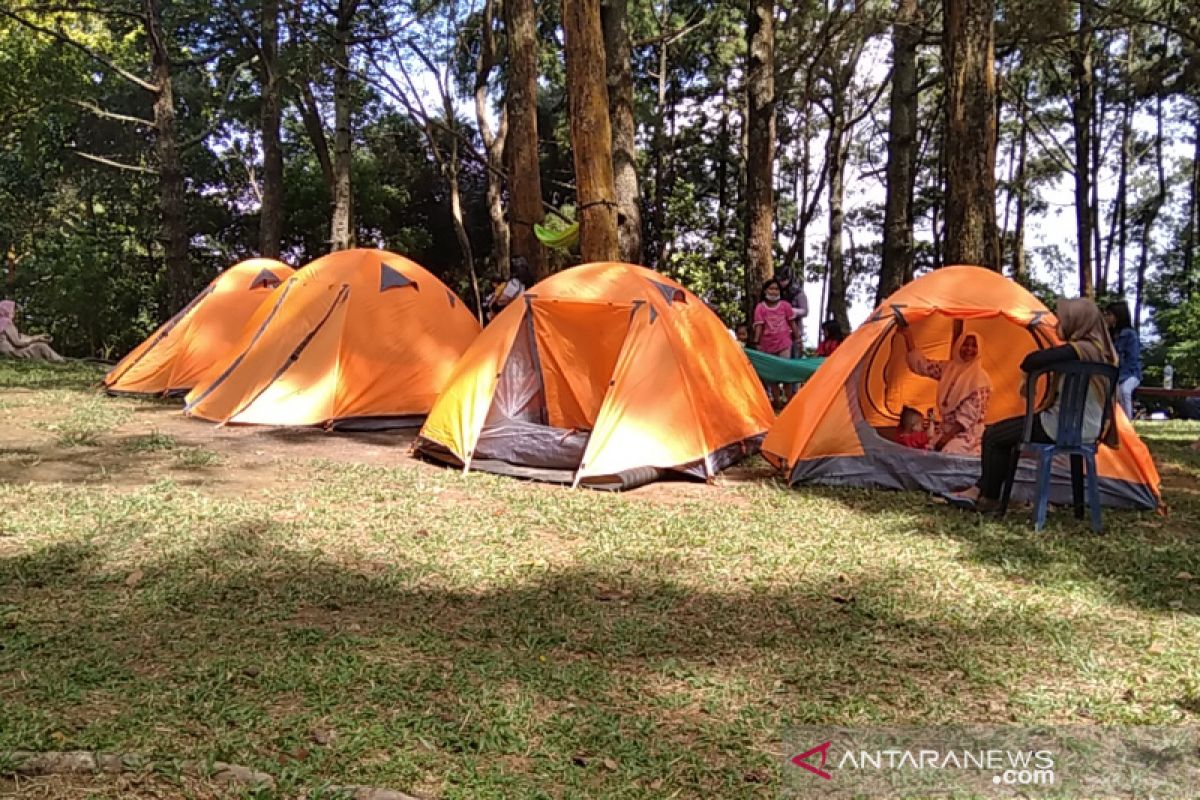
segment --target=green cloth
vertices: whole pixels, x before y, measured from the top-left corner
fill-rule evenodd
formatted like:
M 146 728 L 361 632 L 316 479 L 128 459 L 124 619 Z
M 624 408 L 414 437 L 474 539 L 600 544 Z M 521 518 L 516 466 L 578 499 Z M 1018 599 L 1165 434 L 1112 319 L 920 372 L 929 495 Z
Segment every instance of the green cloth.
M 798 359 L 786 359 L 751 349 L 744 349 L 759 377 L 766 383 L 802 383 L 808 380 L 824 361 L 825 357 L 810 357 Z

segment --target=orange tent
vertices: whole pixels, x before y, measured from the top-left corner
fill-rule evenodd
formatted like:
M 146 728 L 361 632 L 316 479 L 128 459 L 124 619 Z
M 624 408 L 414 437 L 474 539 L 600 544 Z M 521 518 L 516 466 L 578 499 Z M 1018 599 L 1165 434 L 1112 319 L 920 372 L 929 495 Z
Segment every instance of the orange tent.
M 677 282 L 642 267 L 618 263 L 597 263 L 572 268 L 540 282 L 497 316 L 463 357 L 423 427 L 417 443 L 418 452 L 449 463 L 513 475 L 606 488 L 627 488 L 657 478 L 664 470 L 706 478 L 756 450 L 773 416 L 768 400 L 747 359 L 715 314 Z
M 216 278 L 186 306 L 120 361 L 103 379 L 103 386 L 111 393 L 164 394 L 183 394 L 190 390 L 214 364 L 223 359 L 237 340 L 245 322 L 277 286 L 294 274 L 292 268 L 272 259 L 250 259 L 231 267 Z
M 419 423 L 443 387 L 459 357 L 479 333 L 479 324 L 460 299 L 431 273 L 406 258 L 381 250 L 357 249 L 333 253 L 310 264 L 281 285 L 248 322 L 228 358 L 188 394 L 185 413 L 210 421 L 276 425 L 324 425 L 343 428 L 380 428 Z
M 986 422 L 1024 414 L 1020 361 L 1032 349 L 1059 345 L 1054 315 L 1028 291 L 998 273 L 978 267 L 960 266 L 938 269 L 906 285 L 888 299 L 833 353 L 789 403 L 763 443 L 763 455 L 775 465 L 788 471 L 791 482 L 945 492 L 966 486 L 979 476 L 979 458 L 908 449 L 891 440 L 903 405 L 923 410 L 935 406 L 936 382 L 916 375 L 907 369 L 904 342 L 897 332 L 902 321 L 910 326 L 919 349 L 930 359 L 947 359 L 952 341 L 961 330 L 977 332 L 985 343 L 984 364 L 992 383 Z M 1159 477 L 1148 450 L 1118 408 L 1116 417 L 1121 442 L 1117 449 L 1102 447 L 1097 457 L 1103 505 L 1154 509 L 1159 501 Z M 1069 468 L 1065 461 L 1056 465 L 1052 479 L 1052 501 L 1071 502 Z M 1033 481 L 1032 469 L 1022 462 L 1013 496 L 1030 498 Z

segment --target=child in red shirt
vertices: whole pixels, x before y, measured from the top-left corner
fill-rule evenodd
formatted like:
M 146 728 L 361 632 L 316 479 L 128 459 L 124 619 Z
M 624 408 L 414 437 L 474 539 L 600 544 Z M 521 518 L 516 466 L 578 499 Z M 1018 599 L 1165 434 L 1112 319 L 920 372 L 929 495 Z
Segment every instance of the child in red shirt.
M 906 406 L 902 410 L 900 420 L 900 429 L 897 439 L 898 443 L 906 447 L 922 450 L 928 450 L 930 442 L 929 434 L 926 429 L 924 417 L 914 408 Z

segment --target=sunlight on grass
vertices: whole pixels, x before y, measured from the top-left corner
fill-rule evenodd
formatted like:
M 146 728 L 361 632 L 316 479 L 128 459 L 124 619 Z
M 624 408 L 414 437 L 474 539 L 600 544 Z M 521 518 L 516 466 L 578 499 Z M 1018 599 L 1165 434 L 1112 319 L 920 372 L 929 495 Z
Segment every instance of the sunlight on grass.
M 1196 543 L 1197 494 L 1169 490 L 1170 516 L 1107 512 L 1103 537 L 1059 510 L 1041 536 L 1018 513 L 1004 521 L 957 513 L 915 494 L 825 489 L 789 490 L 775 480 L 719 487 L 663 485 L 626 495 L 592 493 L 430 467 L 396 455 L 386 466 L 279 458 L 270 491 L 224 490 L 213 475 L 170 472 L 225 463 L 222 453 L 202 448 L 154 446 L 130 454 L 162 465 L 138 485 L 0 484 L 0 693 L 0 753 L 9 748 L 114 750 L 183 758 L 222 758 L 273 773 L 281 783 L 271 797 L 292 797 L 334 782 L 386 786 L 434 797 L 777 797 L 781 732 L 790 724 L 1010 722 L 1197 723 L 1200 714 L 1200 548 Z M 1200 478 L 1184 454 L 1200 425 L 1146 431 L 1151 448 Z

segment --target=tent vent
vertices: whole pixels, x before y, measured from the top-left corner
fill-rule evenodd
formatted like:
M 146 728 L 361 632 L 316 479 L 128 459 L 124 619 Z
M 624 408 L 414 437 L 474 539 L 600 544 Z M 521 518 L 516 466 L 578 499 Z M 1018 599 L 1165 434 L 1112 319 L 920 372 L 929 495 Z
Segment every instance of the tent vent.
M 257 289 L 263 287 L 274 288 L 280 285 L 282 281 L 269 269 L 264 268 L 258 274 L 252 282 L 249 288 L 251 290 Z
M 654 324 L 658 316 L 657 310 L 652 306 L 650 308 L 650 324 Z
M 380 283 L 380 292 L 393 288 L 401 288 L 411 286 L 414 288 L 419 288 L 416 282 L 408 278 L 394 268 L 385 264 L 381 264 Z
M 682 289 L 663 283 L 657 281 L 649 280 L 658 290 L 669 303 L 676 301 L 686 303 L 686 294 Z
M 447 290 L 447 295 L 449 303 L 452 308 L 456 306 L 457 299 L 455 295 L 451 290 Z

